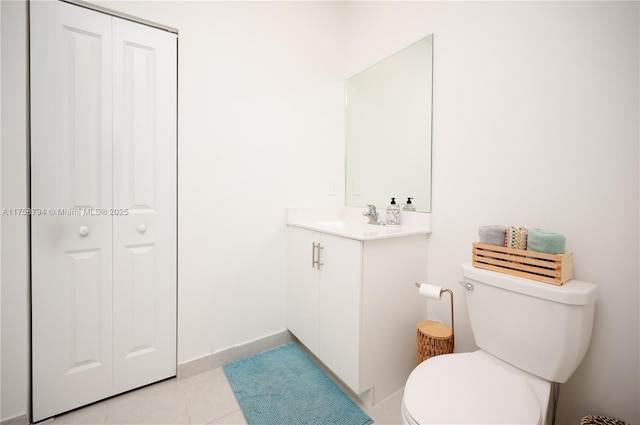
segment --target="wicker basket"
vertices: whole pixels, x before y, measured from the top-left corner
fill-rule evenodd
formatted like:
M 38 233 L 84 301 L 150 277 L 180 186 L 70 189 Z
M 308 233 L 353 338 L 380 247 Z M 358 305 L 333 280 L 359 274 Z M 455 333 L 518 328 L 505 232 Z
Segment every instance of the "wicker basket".
M 454 345 L 454 341 L 453 330 L 449 327 L 439 322 L 431 321 L 423 321 L 418 323 L 417 334 L 417 365 L 430 358 L 439 355 L 453 353 Z
M 479 243 L 473 243 L 472 254 L 473 266 L 499 272 L 557 285 L 561 285 L 572 278 L 572 253 L 558 254 L 549 254 L 532 251 L 516 249 Z
M 581 425 L 628 425 L 624 422 L 613 418 L 608 417 L 593 415 L 584 416 L 581 420 Z

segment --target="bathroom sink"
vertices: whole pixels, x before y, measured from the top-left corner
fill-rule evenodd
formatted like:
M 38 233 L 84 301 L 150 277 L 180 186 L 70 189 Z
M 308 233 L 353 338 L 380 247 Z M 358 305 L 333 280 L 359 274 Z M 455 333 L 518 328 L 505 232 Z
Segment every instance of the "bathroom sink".
M 330 220 L 326 221 L 319 221 L 315 223 L 319 226 L 335 228 L 342 228 L 344 227 L 346 222 L 343 220 Z
M 297 208 L 288 210 L 286 224 L 359 240 L 364 240 L 388 238 L 430 233 L 430 218 L 428 214 L 408 214 L 400 226 L 387 226 L 368 223 L 367 218 L 362 216 L 363 209 L 359 208 L 335 209 L 302 209 Z

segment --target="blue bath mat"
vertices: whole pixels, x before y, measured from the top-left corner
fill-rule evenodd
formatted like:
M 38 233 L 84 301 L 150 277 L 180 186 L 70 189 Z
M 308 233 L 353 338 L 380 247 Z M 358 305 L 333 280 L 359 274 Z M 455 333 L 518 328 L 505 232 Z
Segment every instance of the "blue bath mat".
M 320 368 L 292 342 L 248 358 L 225 364 L 223 368 L 246 419 L 249 425 L 367 425 L 373 422 Z

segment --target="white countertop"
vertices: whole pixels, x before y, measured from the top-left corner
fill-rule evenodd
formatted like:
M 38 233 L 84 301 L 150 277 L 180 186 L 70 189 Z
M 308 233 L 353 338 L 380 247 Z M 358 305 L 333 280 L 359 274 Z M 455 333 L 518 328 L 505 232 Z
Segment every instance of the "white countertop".
M 338 208 L 287 208 L 287 225 L 298 227 L 358 240 L 368 240 L 401 237 L 414 235 L 431 233 L 430 214 L 413 212 L 401 211 L 401 226 L 392 226 L 368 224 L 367 217 L 363 216 L 364 208 L 342 207 Z M 385 209 L 378 211 L 381 217 L 384 217 Z

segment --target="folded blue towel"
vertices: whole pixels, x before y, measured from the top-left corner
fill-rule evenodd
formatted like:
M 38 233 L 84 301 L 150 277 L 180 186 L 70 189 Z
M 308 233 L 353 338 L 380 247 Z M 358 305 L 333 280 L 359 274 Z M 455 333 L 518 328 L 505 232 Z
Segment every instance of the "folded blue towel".
M 497 225 L 481 226 L 478 231 L 479 235 L 479 242 L 485 244 L 501 246 L 505 246 L 506 226 Z
M 530 229 L 528 235 L 528 244 L 527 249 L 533 251 L 554 254 L 561 254 L 565 252 L 566 238 L 564 235 L 540 229 Z

